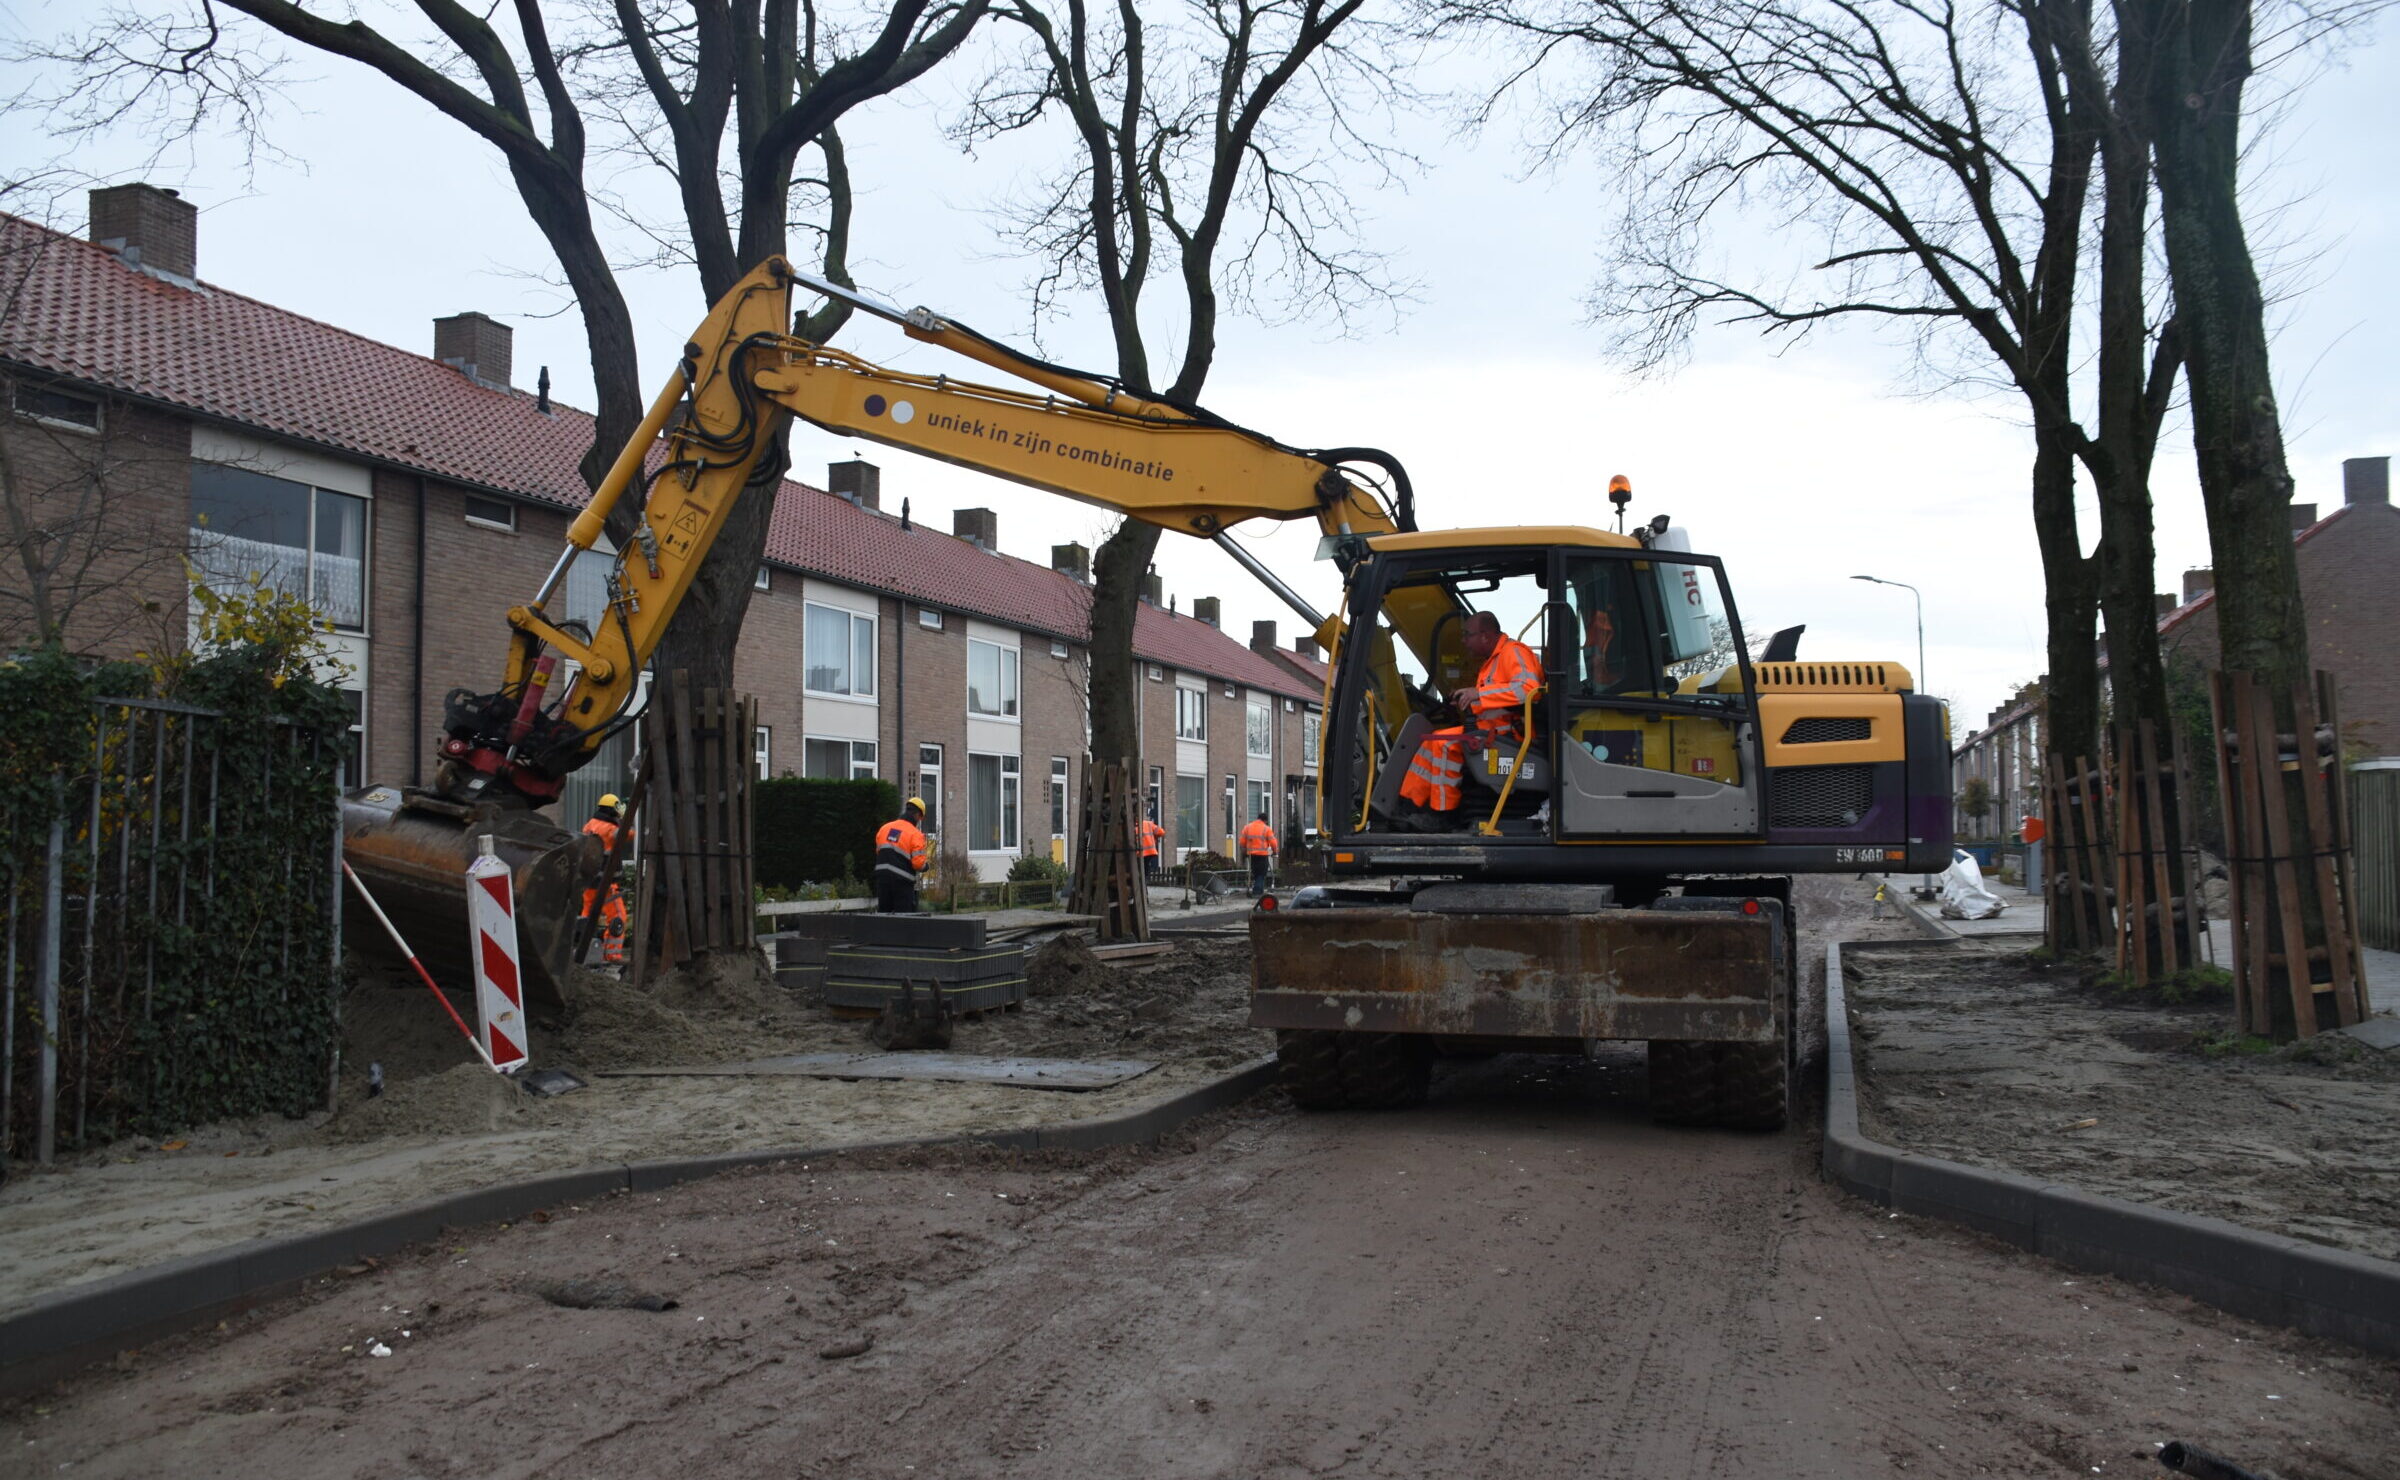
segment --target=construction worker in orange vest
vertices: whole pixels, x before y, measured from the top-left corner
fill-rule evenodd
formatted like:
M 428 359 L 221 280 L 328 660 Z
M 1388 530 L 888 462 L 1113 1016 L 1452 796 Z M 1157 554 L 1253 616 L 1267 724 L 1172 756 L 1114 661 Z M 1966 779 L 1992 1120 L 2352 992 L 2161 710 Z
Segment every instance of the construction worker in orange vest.
M 923 800 L 911 796 L 905 805 L 902 817 L 879 828 L 873 874 L 879 913 L 916 913 L 918 906 L 916 892 L 918 879 L 930 865 L 930 845 L 921 827 L 926 809 Z
M 604 962 L 621 965 L 624 961 L 629 913 L 619 884 L 613 879 L 607 881 L 599 915 L 599 934 Z M 622 801 L 616 794 L 606 794 L 598 799 L 593 816 L 584 824 L 582 831 L 600 838 L 604 858 L 615 847 L 622 823 Z M 596 885 L 583 891 L 582 918 L 590 918 L 595 898 L 602 892 Z M 620 855 L 630 849 L 634 838 L 628 829 Z
M 1402 797 L 1436 814 L 1454 813 L 1460 806 L 1465 753 L 1503 745 L 1513 747 L 1522 740 L 1521 721 L 1526 702 L 1545 682 L 1541 663 L 1530 647 L 1502 634 L 1497 618 L 1488 612 L 1472 612 L 1464 620 L 1463 645 L 1467 658 L 1478 665 L 1476 682 L 1451 692 L 1448 703 L 1469 723 L 1433 731 L 1423 738 L 1399 789 Z
M 1160 851 L 1166 830 L 1152 817 L 1147 817 L 1140 823 L 1138 831 L 1141 841 L 1144 874 L 1148 879 L 1156 879 L 1160 872 Z
M 1254 899 L 1267 893 L 1269 867 L 1278 847 L 1277 838 L 1268 821 L 1267 814 L 1263 811 L 1240 830 L 1239 838 L 1243 851 L 1248 856 L 1251 873 L 1251 894 Z

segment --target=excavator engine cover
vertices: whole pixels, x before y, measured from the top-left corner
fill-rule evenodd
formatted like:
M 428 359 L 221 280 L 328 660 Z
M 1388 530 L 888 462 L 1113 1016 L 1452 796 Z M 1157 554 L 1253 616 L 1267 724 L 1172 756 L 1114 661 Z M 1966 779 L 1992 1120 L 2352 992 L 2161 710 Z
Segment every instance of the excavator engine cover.
M 351 792 L 343 799 L 344 856 L 440 986 L 460 993 L 473 989 L 465 876 L 482 835 L 492 836 L 497 856 L 512 869 L 522 981 L 530 1004 L 563 1006 L 584 881 L 596 873 L 602 852 L 599 838 L 562 829 L 538 813 L 518 808 L 458 805 L 393 786 L 373 786 Z M 391 956 L 391 943 L 364 908 L 344 911 L 346 945 Z

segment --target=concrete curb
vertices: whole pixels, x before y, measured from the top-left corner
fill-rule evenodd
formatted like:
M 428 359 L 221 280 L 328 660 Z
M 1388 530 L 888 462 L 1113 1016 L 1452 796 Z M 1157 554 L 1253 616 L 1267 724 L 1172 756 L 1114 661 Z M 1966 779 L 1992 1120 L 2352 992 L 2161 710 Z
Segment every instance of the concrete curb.
M 524 1218 L 539 1209 L 624 1192 L 650 1192 L 734 1169 L 871 1151 L 977 1144 L 1016 1150 L 1093 1150 L 1154 1140 L 1199 1115 L 1237 1103 L 1273 1083 L 1277 1063 L 1268 1055 L 1159 1103 L 1121 1115 L 1049 1126 L 857 1144 L 752 1151 L 647 1161 L 539 1177 L 435 1199 L 331 1229 L 284 1237 L 257 1239 L 78 1286 L 43 1299 L 0 1321 L 0 1397 L 14 1396 L 134 1346 L 255 1306 L 363 1258 L 384 1256 L 457 1228 Z
M 1849 1192 L 1896 1210 L 1963 1224 L 2069 1266 L 2172 1289 L 2238 1315 L 2345 1342 L 2382 1355 L 2400 1355 L 2400 1264 L 2255 1230 L 2222 1220 L 2099 1196 L 2073 1187 L 1899 1150 L 1866 1137 L 1859 1129 L 1856 1080 L 1842 975 L 1843 944 L 1828 945 L 1825 994 L 1829 1054 L 1822 1174 Z M 1911 942 L 1852 943 L 1850 950 L 1924 950 Z

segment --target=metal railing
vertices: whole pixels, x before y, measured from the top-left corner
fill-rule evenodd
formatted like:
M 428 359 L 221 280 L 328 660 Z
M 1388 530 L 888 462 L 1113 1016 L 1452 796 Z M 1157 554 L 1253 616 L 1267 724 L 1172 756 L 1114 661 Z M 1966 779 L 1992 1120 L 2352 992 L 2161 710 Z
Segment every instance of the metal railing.
M 341 834 L 336 806 L 304 834 L 267 839 L 250 836 L 294 766 L 334 766 L 338 794 L 346 740 L 278 721 L 274 741 L 257 751 L 258 773 L 233 775 L 214 728 L 228 721 L 216 711 L 148 698 L 94 700 L 91 745 L 85 766 L 54 774 L 46 817 L 14 818 L 6 836 L 21 840 L 0 863 L 6 930 L 0 969 L 0 1156 L 46 1162 L 123 1134 L 130 1116 L 170 1095 L 183 1059 L 171 1052 L 136 1052 L 137 1042 L 168 1043 L 212 1030 L 204 1013 L 156 1024 L 162 980 L 183 983 L 201 958 L 189 942 L 209 928 L 217 895 L 231 890 L 272 907 L 248 911 L 241 957 L 289 973 L 295 950 L 324 951 L 325 1013 L 338 1016 Z M 328 1100 L 337 1064 L 326 1065 Z
M 2360 940 L 2367 946 L 2384 950 L 2400 950 L 2400 769 L 2353 770 L 2348 777 L 2351 801 Z

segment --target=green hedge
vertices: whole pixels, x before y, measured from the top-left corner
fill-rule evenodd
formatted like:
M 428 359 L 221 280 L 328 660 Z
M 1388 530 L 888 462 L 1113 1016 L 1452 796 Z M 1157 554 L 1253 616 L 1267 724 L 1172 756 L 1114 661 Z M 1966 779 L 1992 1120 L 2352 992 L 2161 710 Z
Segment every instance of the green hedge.
M 880 780 L 835 780 L 786 777 L 754 783 L 754 841 L 756 882 L 768 888 L 790 888 L 844 878 L 867 880 L 872 872 L 875 830 L 899 815 L 900 799 L 894 784 Z

